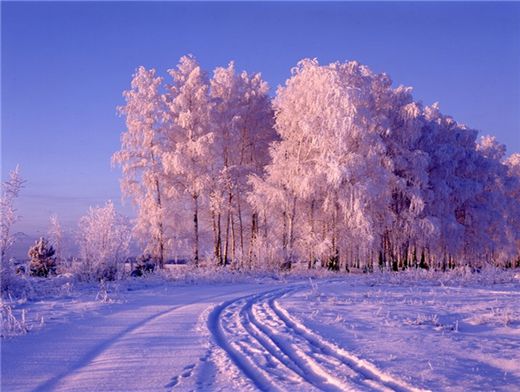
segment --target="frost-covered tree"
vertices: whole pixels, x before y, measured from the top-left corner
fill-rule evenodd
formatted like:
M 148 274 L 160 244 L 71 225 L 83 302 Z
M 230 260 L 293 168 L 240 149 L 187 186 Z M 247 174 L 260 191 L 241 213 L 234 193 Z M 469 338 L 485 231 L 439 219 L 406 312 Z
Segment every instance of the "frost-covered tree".
M 336 63 L 321 67 L 316 60 L 303 60 L 298 65 L 284 87 L 278 90 L 274 103 L 276 114 L 275 127 L 282 141 L 274 143 L 271 150 L 272 162 L 266 169 L 266 176 L 264 182 L 254 178 L 257 206 L 264 201 L 274 213 L 270 218 L 273 223 L 269 230 L 279 239 L 279 246 L 287 266 L 296 258 L 312 260 L 318 257 L 333 270 L 339 268 L 340 256 L 345 264 L 347 255 L 354 251 L 350 245 L 355 242 L 361 246 L 356 251 L 360 257 L 366 255 L 377 241 L 381 224 L 385 217 L 384 205 L 389 198 L 388 182 L 390 174 L 384 157 L 385 147 L 377 131 L 377 124 L 370 98 L 370 76 L 367 69 L 354 62 L 342 64 Z
M 506 217 L 508 221 L 508 238 L 513 248 L 513 256 L 510 265 L 518 267 L 520 266 L 520 152 L 512 155 L 505 161 L 508 171 L 508 179 L 506 185 L 506 190 L 509 200 Z
M 165 101 L 167 108 L 166 116 L 168 125 L 167 138 L 164 145 L 167 151 L 162 155 L 167 178 L 166 183 L 168 195 L 177 209 L 182 209 L 186 203 L 191 204 L 192 227 L 193 263 L 198 266 L 200 255 L 199 235 L 200 231 L 200 211 L 202 206 L 208 199 L 211 176 L 215 166 L 213 150 L 214 134 L 211 130 L 210 117 L 212 105 L 209 95 L 209 84 L 206 74 L 192 55 L 182 57 L 176 69 L 168 70 L 173 82 L 168 86 Z
M 503 225 L 496 220 L 498 225 L 493 229 L 489 225 L 493 215 L 497 218 L 501 215 L 491 201 L 497 194 L 491 195 L 492 182 L 498 179 L 499 172 L 492 173 L 495 170 L 502 171 L 500 162 L 487 158 L 483 152 L 478 151 L 476 140 L 477 132 L 458 123 L 451 117 L 441 114 L 438 105 L 424 108 L 424 121 L 421 148 L 429 155 L 428 174 L 428 186 L 431 191 L 425 206 L 425 211 L 436 225 L 438 235 L 425 237 L 430 242 L 424 248 L 424 262 L 434 268 L 445 268 L 455 265 L 480 263 L 492 253 L 489 233 L 494 230 L 503 230 Z
M 505 145 L 499 143 L 493 136 L 483 136 L 476 145 L 476 153 L 472 154 L 473 159 L 467 161 L 469 167 L 467 177 L 479 184 L 480 190 L 471 196 L 465 206 L 466 223 L 465 225 L 466 231 L 465 235 L 466 257 L 477 262 L 491 262 L 497 265 L 503 265 L 510 261 L 514 254 L 513 243 L 509 237 L 508 220 L 511 204 L 507 192 L 508 168 L 503 162 L 506 150 Z
M 514 242 L 514 180 L 510 169 L 502 161 L 506 149 L 492 138 L 485 137 L 477 144 L 477 132 L 462 125 L 440 112 L 437 104 L 425 107 L 414 101 L 409 88 L 391 86 L 392 82 L 386 74 L 376 74 L 357 62 L 335 63 L 321 67 L 316 60 L 302 60 L 284 87 L 280 88 L 274 101 L 276 128 L 281 140 L 272 145 L 270 163 L 263 178 L 253 176 L 254 192 L 248 197 L 258 211 L 265 211 L 266 243 L 275 244 L 272 256 L 290 263 L 294 258 L 308 260 L 310 267 L 317 258 L 335 270 L 341 264 L 372 268 L 376 260 L 381 267 L 395 269 L 418 266 L 446 269 L 457 264 L 491 262 L 502 264 L 511 257 L 511 246 Z
M 51 244 L 55 251 L 56 255 L 56 260 L 58 267 L 63 261 L 63 235 L 62 228 L 57 215 L 55 214 L 50 217 L 50 223 L 48 232 L 48 236 Z
M 9 177 L 6 181 L 2 182 L 0 205 L 0 255 L 2 262 L 2 267 L 5 260 L 6 254 L 7 251 L 14 241 L 14 237 L 12 236 L 11 229 L 18 219 L 14 203 L 24 185 L 24 181 L 21 176 L 19 166 L 17 166 L 14 170 L 10 172 Z
M 145 251 L 150 253 L 159 260 L 159 266 L 163 269 L 165 256 L 168 224 L 167 201 L 165 195 L 164 172 L 162 164 L 162 157 L 166 146 L 164 139 L 164 119 L 165 107 L 160 90 L 162 78 L 156 76 L 155 69 L 148 70 L 143 67 L 139 67 L 133 77 L 130 90 L 123 92 L 127 104 L 117 109 L 126 119 L 126 130 L 121 137 L 121 149 L 112 156 L 113 163 L 121 165 L 122 171 L 121 187 L 125 196 L 131 199 L 132 203 L 137 207 L 137 217 L 134 229 L 136 236 L 145 246 Z
M 435 229 L 433 231 L 436 235 L 424 236 L 425 244 L 420 250 L 419 263 L 422 267 L 430 267 L 433 260 L 441 258 L 448 254 L 455 255 L 459 250 L 462 242 L 463 228 L 457 220 L 455 210 L 464 197 L 457 187 L 461 183 L 458 177 L 456 168 L 458 164 L 464 157 L 464 152 L 474 144 L 476 132 L 459 126 L 451 117 L 442 115 L 437 104 L 421 109 L 421 120 L 423 124 L 423 130 L 419 143 L 420 149 L 428 154 L 428 187 L 431 191 L 427 195 L 425 206 L 425 213 L 431 217 Z
M 384 220 L 378 222 L 379 230 L 379 243 L 376 250 L 379 265 L 394 269 L 403 268 L 415 262 L 416 249 L 421 246 L 421 239 L 432 232 L 431 222 L 424 213 L 425 200 L 427 189 L 427 172 L 428 154 L 421 150 L 419 144 L 422 126 L 422 106 L 413 101 L 410 88 L 401 86 L 392 89 L 392 80 L 385 74 L 374 74 L 364 66 L 365 77 L 370 85 L 367 98 L 370 102 L 371 117 L 375 119 L 374 125 L 384 145 L 383 157 L 388 173 L 388 183 L 390 198 L 385 201 L 389 205 L 379 205 L 374 210 L 386 211 Z M 360 261 L 357 257 L 352 260 L 355 266 L 360 267 Z
M 2 294 L 8 292 L 15 286 L 14 277 L 14 264 L 7 256 L 7 252 L 14 242 L 15 238 L 12 235 L 11 231 L 18 218 L 15 206 L 15 201 L 24 185 L 24 181 L 21 176 L 18 165 L 14 170 L 10 172 L 8 179 L 2 182 L 1 186 L 0 205 L 0 285 Z
M 166 248 L 184 248 L 183 242 L 193 245 L 193 263 L 198 264 L 201 252 L 211 250 L 218 264 L 232 263 L 236 267 L 259 266 L 290 268 L 293 262 L 307 261 L 309 268 L 320 264 L 334 270 L 356 268 L 372 270 L 376 267 L 397 270 L 412 267 L 444 269 L 460 265 L 480 265 L 486 262 L 508 266 L 518 254 L 520 212 L 518 208 L 519 182 L 516 155 L 504 161 L 505 147 L 489 136 L 477 140 L 477 131 L 460 124 L 440 111 L 438 104 L 425 106 L 414 100 L 411 87 L 393 87 L 390 78 L 354 61 L 321 65 L 315 60 L 306 59 L 299 62 L 284 86 L 279 88 L 273 101 L 268 97 L 268 87 L 259 74 L 237 73 L 234 64 L 216 68 L 210 81 L 193 56 L 181 57 L 177 68 L 169 71 L 173 81 L 164 87 L 155 72 L 139 68 L 132 82 L 132 89 L 124 94 L 128 103 L 120 111 L 126 116 L 127 130 L 123 135 L 121 151 L 114 155 L 114 161 L 123 167 L 123 190 L 139 208 L 136 231 L 141 239 L 163 259 Z
M 267 83 L 263 81 L 260 74 L 249 75 L 246 71 L 236 74 L 233 61 L 226 68 L 220 67 L 215 70 L 211 83 L 211 97 L 213 101 L 212 121 L 215 138 L 214 150 L 218 157 L 219 169 L 212 187 L 211 202 L 214 238 L 215 258 L 222 264 L 230 259 L 234 261 L 239 259 L 243 262 L 247 259 L 251 261 L 254 240 L 256 236 L 258 216 L 248 206 L 246 195 L 252 188 L 247 180 L 249 175 L 260 174 L 268 160 L 268 147 L 270 142 L 274 140 L 273 117 Z M 225 225 L 222 230 L 222 219 Z
M 169 71 L 172 81 L 161 94 L 162 81 L 154 72 L 139 67 L 132 82 L 132 89 L 124 93 L 127 103 L 119 111 L 126 116 L 127 131 L 122 135 L 122 149 L 113 156 L 113 162 L 121 164 L 123 171 L 122 190 L 139 207 L 136 232 L 148 245 L 158 244 L 161 255 L 169 244 L 174 249 L 186 239 L 186 221 L 192 222 L 189 242 L 193 245 L 193 262 L 198 263 L 201 250 L 199 237 L 213 230 L 215 258 L 222 264 L 224 259 L 243 260 L 246 254 L 252 254 L 251 244 L 256 234 L 257 217 L 249 208 L 245 195 L 250 188 L 247 178 L 249 174 L 261 172 L 267 160 L 268 143 L 275 137 L 272 127 L 273 118 L 267 85 L 258 74 L 236 73 L 232 64 L 226 68 L 216 68 L 212 83 L 192 55 L 181 57 L 177 68 Z M 187 220 L 187 205 L 192 210 Z
M 129 244 L 131 237 L 131 232 L 128 220 L 116 211 L 113 202 L 109 201 L 102 207 L 91 207 L 86 215 L 81 218 L 79 222 L 78 233 L 78 241 L 82 263 L 79 272 L 81 276 L 88 280 L 98 279 L 113 280 L 117 278 L 122 271 L 122 266 L 128 255 Z
M 41 277 L 47 277 L 56 273 L 56 263 L 55 250 L 48 240 L 42 237 L 28 250 L 28 255 L 30 259 L 30 264 L 29 266 L 31 275 Z

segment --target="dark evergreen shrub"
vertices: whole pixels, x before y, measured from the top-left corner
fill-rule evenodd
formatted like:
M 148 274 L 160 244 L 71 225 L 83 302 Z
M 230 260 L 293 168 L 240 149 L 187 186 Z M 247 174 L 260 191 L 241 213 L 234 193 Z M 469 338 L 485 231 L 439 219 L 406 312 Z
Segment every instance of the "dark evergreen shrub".
M 28 250 L 28 255 L 30 258 L 30 266 L 29 266 L 31 275 L 36 276 L 43 277 L 47 277 L 51 274 L 56 274 L 56 258 L 54 257 L 55 251 L 53 247 L 49 245 L 48 241 L 42 237 Z

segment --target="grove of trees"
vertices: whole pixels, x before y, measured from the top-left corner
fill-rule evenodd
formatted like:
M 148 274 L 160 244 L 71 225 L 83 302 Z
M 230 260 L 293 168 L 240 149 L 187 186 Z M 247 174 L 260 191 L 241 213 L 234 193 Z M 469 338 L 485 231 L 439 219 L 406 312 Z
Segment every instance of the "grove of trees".
M 460 265 L 478 266 L 487 263 L 503 266 L 519 264 L 520 224 L 520 153 L 506 158 L 504 146 L 488 135 L 477 139 L 477 132 L 441 113 L 437 104 L 425 106 L 413 99 L 411 87 L 393 87 L 390 78 L 354 61 L 321 65 L 314 59 L 305 59 L 299 62 L 284 86 L 279 87 L 274 98 L 270 97 L 267 83 L 257 74 L 236 71 L 233 63 L 216 69 L 211 76 L 204 71 L 192 55 L 182 57 L 166 81 L 152 69 L 138 68 L 124 97 L 127 103 L 118 109 L 127 122 L 119 151 L 114 154 L 112 161 L 122 167 L 122 190 L 138 209 L 134 232 L 146 251 L 155 256 L 162 268 L 166 258 L 189 255 L 196 266 L 202 260 L 238 268 L 290 268 L 294 262 L 305 262 L 309 268 L 326 267 L 332 270 L 358 268 L 369 270 L 380 268 L 397 270 L 409 267 L 444 269 Z

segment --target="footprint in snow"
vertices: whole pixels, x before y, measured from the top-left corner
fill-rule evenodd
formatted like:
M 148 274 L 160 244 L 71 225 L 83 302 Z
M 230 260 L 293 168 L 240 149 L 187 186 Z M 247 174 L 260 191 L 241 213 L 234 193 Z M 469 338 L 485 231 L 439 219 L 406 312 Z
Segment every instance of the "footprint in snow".
M 195 366 L 194 364 L 190 364 L 183 368 L 183 374 L 182 372 L 181 377 L 185 378 L 191 376 L 194 368 Z
M 184 367 L 182 372 L 181 372 L 180 376 L 174 376 L 169 383 L 165 385 L 165 388 L 172 388 L 176 386 L 179 382 L 181 377 L 182 378 L 186 378 L 191 376 L 195 367 L 195 364 L 191 364 Z
M 165 385 L 165 388 L 171 388 L 175 387 L 178 383 L 179 382 L 179 378 L 180 377 L 176 376 L 171 379 L 171 382 Z

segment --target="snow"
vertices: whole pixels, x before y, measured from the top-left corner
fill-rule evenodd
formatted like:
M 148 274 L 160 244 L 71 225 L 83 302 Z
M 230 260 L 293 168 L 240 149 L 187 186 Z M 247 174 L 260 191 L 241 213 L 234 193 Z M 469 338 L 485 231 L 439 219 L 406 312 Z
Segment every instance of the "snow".
M 409 384 L 421 389 L 465 391 L 470 390 L 510 390 L 520 382 L 520 285 L 496 285 L 492 287 L 457 287 L 422 285 L 399 285 L 349 284 L 345 282 L 320 284 L 317 292 L 300 291 L 279 300 L 279 304 L 304 326 L 321 336 L 326 336 L 337 346 L 348 350 L 346 357 L 352 355 L 355 363 L 361 358 L 368 359 L 371 365 L 397 376 Z
M 65 293 L 36 297 L 25 302 L 5 302 L 4 306 L 11 305 L 18 318 L 24 310 L 29 330 L 27 334 L 2 338 L 2 391 L 67 391 L 238 390 L 412 391 L 423 390 L 514 390 L 520 381 L 520 282 L 510 270 L 507 275 L 417 276 L 412 274 L 334 275 L 276 278 L 268 276 L 187 281 L 174 281 L 158 278 L 128 280 L 107 286 L 107 292 L 95 286 L 82 286 Z

